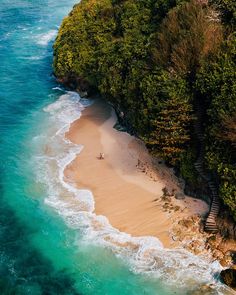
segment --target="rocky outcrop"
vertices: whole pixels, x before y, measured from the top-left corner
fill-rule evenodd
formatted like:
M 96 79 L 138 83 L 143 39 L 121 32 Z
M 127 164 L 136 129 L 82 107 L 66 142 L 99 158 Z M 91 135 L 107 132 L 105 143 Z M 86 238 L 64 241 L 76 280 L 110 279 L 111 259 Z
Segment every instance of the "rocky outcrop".
M 84 96 L 83 94 L 89 95 L 89 96 L 93 95 L 98 92 L 97 91 L 88 81 L 81 77 L 79 77 L 71 75 L 71 76 L 62 77 L 60 78 L 56 77 L 57 82 L 63 85 L 67 88 L 71 90 L 76 91 Z
M 220 235 L 226 239 L 231 239 L 236 240 L 236 224 L 232 216 L 229 215 L 229 210 L 226 208 L 222 208 L 220 215 L 217 219 L 217 223 Z
M 123 131 L 129 133 L 130 135 L 134 135 L 136 137 L 140 139 L 138 135 L 133 127 L 130 123 L 126 113 L 119 107 L 121 106 L 116 105 L 109 101 L 108 103 L 110 104 L 115 111 L 117 118 L 117 122 L 114 127 L 115 128 L 119 131 Z
M 221 271 L 220 276 L 222 281 L 228 286 L 235 290 L 236 290 L 236 269 L 230 268 L 232 269 L 228 269 Z

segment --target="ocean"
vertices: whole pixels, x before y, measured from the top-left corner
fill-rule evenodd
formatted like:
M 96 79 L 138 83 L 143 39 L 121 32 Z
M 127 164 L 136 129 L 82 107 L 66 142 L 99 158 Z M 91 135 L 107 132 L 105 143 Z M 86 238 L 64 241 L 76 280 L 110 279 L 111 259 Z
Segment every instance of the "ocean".
M 108 220 L 103 216 L 96 216 L 93 212 L 95 206 L 92 192 L 88 190 L 78 190 L 63 179 L 63 170 L 84 147 L 70 143 L 64 136 L 71 123 L 80 117 L 84 108 L 89 107 L 90 101 L 81 99 L 77 93 L 67 91 L 57 84 L 52 72 L 52 61 L 53 57 L 52 46 L 62 20 L 72 8 L 76 1 L 68 0 L 0 0 L 0 166 L 0 294 L 68 294 L 120 295 L 145 294 L 149 295 L 220 294 L 232 294 L 218 280 L 220 268 L 218 262 L 210 263 L 181 249 L 170 250 L 164 249 L 158 239 L 150 237 L 134 238 L 111 227 Z M 215 286 L 211 291 L 200 287 L 211 284 Z M 130 247 L 121 246 L 128 243 Z

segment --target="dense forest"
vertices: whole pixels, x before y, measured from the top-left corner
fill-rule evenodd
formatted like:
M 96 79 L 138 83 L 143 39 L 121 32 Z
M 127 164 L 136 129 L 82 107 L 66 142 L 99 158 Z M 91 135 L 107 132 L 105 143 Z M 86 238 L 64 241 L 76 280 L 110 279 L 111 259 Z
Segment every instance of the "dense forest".
M 195 125 L 199 121 L 204 134 L 202 145 L 204 149 L 204 168 L 211 173 L 219 187 L 219 195 L 236 221 L 236 24 L 236 0 L 190 0 L 82 0 L 63 21 L 54 46 L 54 72 L 59 81 L 89 93 L 98 92 L 109 101 L 115 105 L 116 109 L 123 112 L 125 119 L 132 127 L 136 135 L 143 139 L 151 152 L 165 159 L 192 186 L 200 186 L 199 178 L 193 164 L 197 160 L 199 144 L 195 131 Z

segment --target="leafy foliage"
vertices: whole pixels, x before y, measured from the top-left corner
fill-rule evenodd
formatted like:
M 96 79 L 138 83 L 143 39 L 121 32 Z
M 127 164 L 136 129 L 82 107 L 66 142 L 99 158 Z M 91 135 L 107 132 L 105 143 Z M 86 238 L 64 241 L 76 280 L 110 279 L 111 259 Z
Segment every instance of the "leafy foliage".
M 236 25 L 236 2 L 233 0 L 210 0 L 210 2 L 211 4 L 216 6 L 219 10 L 220 11 L 224 22 L 229 25 L 234 27 L 235 29 Z
M 180 156 L 185 151 L 186 143 L 190 140 L 189 127 L 192 120 L 192 115 L 191 96 L 188 92 L 188 89 L 184 80 L 170 78 L 168 72 L 159 77 L 159 84 L 161 82 L 162 92 L 159 96 L 163 98 L 159 100 L 159 110 L 155 116 L 150 120 L 150 129 L 151 131 L 146 139 L 147 146 L 152 150 L 154 154 L 159 154 L 169 162 L 174 165 L 180 161 Z
M 206 99 L 209 106 L 208 111 L 208 126 L 206 130 L 207 146 L 206 160 L 210 169 L 216 173 L 220 183 L 220 192 L 222 197 L 225 202 L 231 209 L 236 219 L 236 154 L 235 146 L 236 132 L 235 122 L 236 106 L 236 36 L 232 35 L 224 44 L 223 48 L 216 58 L 212 60 L 210 59 L 205 62 L 200 71 L 196 83 L 198 89 Z
M 222 200 L 229 206 L 236 219 L 235 172 L 235 140 L 236 82 L 235 65 L 236 43 L 234 34 L 236 9 L 234 1 L 228 0 L 209 1 L 205 0 L 98 0 L 82 0 L 63 21 L 54 46 L 54 72 L 61 82 L 75 81 L 77 89 L 84 90 L 97 89 L 101 94 L 123 112 L 126 120 L 132 125 L 137 135 L 141 137 L 153 154 L 161 156 L 179 170 L 183 177 L 193 184 L 197 183 L 193 163 L 196 158 L 196 139 L 193 131 L 195 106 L 203 101 L 202 109 L 205 114 L 205 127 L 206 165 L 212 172 L 219 184 Z
M 212 8 L 201 4 L 201 1 L 192 1 L 183 4 L 181 7 L 177 7 L 171 10 L 160 26 L 160 30 L 156 34 L 154 39 L 153 52 L 153 58 L 155 62 L 164 66 L 169 65 L 170 69 L 175 72 L 182 75 L 189 75 L 192 79 L 204 57 L 216 51 L 222 39 L 222 28 L 218 21 L 211 18 L 212 12 Z

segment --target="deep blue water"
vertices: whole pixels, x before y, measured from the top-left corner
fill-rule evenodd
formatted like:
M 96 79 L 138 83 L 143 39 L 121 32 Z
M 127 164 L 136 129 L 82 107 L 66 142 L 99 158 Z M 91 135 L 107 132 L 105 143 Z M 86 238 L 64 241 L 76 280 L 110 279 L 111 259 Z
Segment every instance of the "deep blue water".
M 49 99 L 49 95 L 54 81 L 51 74 L 51 64 L 52 60 L 51 51 L 51 44 L 37 45 L 37 39 L 41 38 L 48 32 L 48 28 L 56 30 L 62 18 L 72 6 L 73 1 L 62 1 L 58 3 L 54 1 L 10 1 L 0 0 L 0 70 L 1 74 L 0 85 L 0 149 L 1 153 L 0 188 L 0 290 L 0 294 L 79 294 L 74 285 L 73 279 L 64 268 L 56 269 L 51 260 L 31 242 L 36 237 L 44 239 L 44 235 L 39 232 L 46 229 L 46 225 L 50 221 L 45 213 L 40 211 L 40 206 L 38 202 L 27 196 L 37 194 L 32 186 L 32 177 L 27 169 L 30 153 L 27 143 L 30 135 L 37 124 L 35 120 L 35 115 Z M 58 235 L 55 239 L 60 243 L 61 228 L 56 223 L 51 225 Z
M 56 101 L 64 93 L 54 88 L 58 86 L 52 74 L 52 46 L 59 24 L 75 3 L 70 0 L 0 0 L 0 177 L 0 294 L 103 294 L 147 294 L 154 295 L 187 294 L 193 288 L 197 289 L 196 282 L 189 284 L 189 289 L 185 286 L 184 290 L 178 285 L 166 287 L 165 281 L 172 279 L 171 267 L 160 265 L 160 273 L 165 280 L 152 275 L 152 271 L 147 275 L 136 274 L 125 259 L 117 257 L 111 250 L 92 243 L 84 243 L 82 232 L 79 228 L 72 226 L 61 216 L 60 212 L 44 203 L 48 196 L 48 187 L 44 183 L 37 180 L 37 171 L 43 168 L 34 161 L 35 157 L 40 154 L 41 143 L 53 136 L 48 131 L 52 122 L 48 113 L 44 111 L 46 107 Z M 44 132 L 46 137 L 40 138 Z

